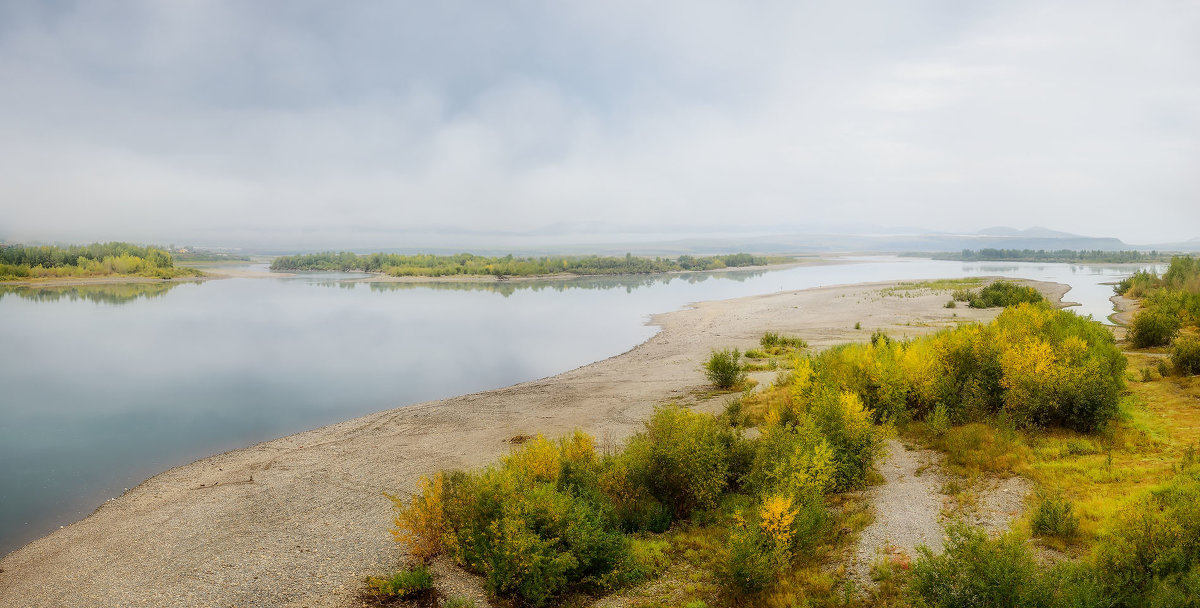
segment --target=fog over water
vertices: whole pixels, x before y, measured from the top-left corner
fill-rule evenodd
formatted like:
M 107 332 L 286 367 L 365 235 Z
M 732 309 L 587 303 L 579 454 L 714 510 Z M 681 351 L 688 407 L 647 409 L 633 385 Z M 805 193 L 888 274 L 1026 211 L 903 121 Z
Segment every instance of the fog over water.
M 798 267 L 782 270 L 486 283 L 370 284 L 344 281 L 362 275 L 325 273 L 286 278 L 213 280 L 208 282 L 44 288 L 0 288 L 0 421 L 0 553 L 88 514 L 96 506 L 157 472 L 215 453 L 393 407 L 503 386 L 554 374 L 626 351 L 656 331 L 645 324 L 650 314 L 678 309 L 692 302 L 819 286 L 883 280 L 999 275 L 1061 281 L 1074 287 L 1065 298 L 1085 303 L 1080 312 L 1100 318 L 1109 314 L 1111 288 L 1100 284 L 1130 274 L 1136 267 L 966 263 L 897 258 L 860 258 L 849 264 Z

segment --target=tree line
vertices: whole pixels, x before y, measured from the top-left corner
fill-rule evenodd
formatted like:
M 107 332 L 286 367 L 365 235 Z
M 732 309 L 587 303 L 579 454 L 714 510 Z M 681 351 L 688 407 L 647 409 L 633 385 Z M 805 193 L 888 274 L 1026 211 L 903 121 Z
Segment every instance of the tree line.
M 110 242 L 64 246 L 38 246 L 16 245 L 0 246 L 0 280 L 8 280 L 32 278 L 76 277 L 99 276 L 115 274 L 168 278 L 183 276 L 201 276 L 200 271 L 188 268 L 177 268 L 169 251 L 153 246 L 143 246 L 125 242 Z
M 969 261 L 1012 261 L 1035 262 L 1087 263 L 1131 263 L 1164 261 L 1167 256 L 1156 251 L 1143 252 L 1132 250 L 1113 251 L 1093 250 L 1071 250 L 1067 249 L 1053 250 L 1008 249 L 984 248 L 977 250 L 964 249 L 959 252 L 939 252 L 924 254 L 908 253 L 904 256 L 926 256 L 938 260 Z

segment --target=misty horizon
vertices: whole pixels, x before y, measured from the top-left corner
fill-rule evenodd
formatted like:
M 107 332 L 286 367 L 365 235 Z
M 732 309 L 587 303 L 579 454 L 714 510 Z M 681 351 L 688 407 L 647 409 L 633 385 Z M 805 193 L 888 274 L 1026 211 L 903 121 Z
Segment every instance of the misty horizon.
M 0 238 L 16 242 L 123 241 L 291 249 L 403 247 L 423 232 L 432 245 L 471 246 L 482 235 L 553 240 L 546 227 L 615 225 L 619 231 L 557 234 L 799 234 L 795 228 L 863 225 L 913 227 L 933 233 L 970 234 L 992 226 L 1040 227 L 1136 244 L 1177 243 L 1200 237 L 1200 59 L 1193 44 L 1200 8 L 1180 4 L 1024 2 L 993 6 L 874 2 L 864 6 L 726 6 L 696 3 L 493 6 L 449 3 L 339 6 L 298 3 L 263 9 L 252 4 L 130 2 L 112 6 L 11 1 L 0 8 Z

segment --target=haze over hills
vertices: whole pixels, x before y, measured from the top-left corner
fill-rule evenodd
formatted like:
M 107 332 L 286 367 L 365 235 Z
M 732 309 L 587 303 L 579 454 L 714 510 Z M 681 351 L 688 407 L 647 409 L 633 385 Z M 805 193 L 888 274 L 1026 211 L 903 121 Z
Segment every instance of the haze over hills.
M 1147 250 L 1193 252 L 1200 251 L 1200 238 L 1174 243 L 1132 244 L 1117 238 L 1086 236 L 1037 226 L 1023 229 L 999 225 L 965 233 L 941 232 L 909 226 L 890 227 L 871 224 L 843 224 L 718 226 L 640 225 L 609 222 L 561 222 L 521 231 L 488 231 L 446 226 L 422 226 L 400 231 L 385 231 L 364 227 L 343 232 L 254 234 L 222 234 L 186 243 L 200 248 L 273 255 L 332 250 L 402 253 L 447 253 L 470 252 L 490 255 L 595 254 L 622 254 L 629 252 L 644 255 L 708 254 L 738 251 L 761 254 L 847 252 L 866 253 L 951 252 L 965 249 L 1102 250 Z M 111 240 L 132 240 L 115 235 Z M 0 243 L 19 241 L 0 238 Z

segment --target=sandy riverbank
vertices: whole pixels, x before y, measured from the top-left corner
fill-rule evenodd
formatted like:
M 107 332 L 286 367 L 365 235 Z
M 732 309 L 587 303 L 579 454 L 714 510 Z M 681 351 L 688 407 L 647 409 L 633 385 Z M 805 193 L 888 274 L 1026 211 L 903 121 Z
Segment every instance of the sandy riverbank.
M 884 297 L 880 291 L 892 282 L 786 292 L 699 304 L 692 308 L 655 316 L 652 322 L 663 329 L 646 342 L 625 353 L 556 376 L 495 390 L 390 410 L 208 458 L 164 472 L 102 506 L 94 514 L 0 559 L 0 606 L 351 606 L 363 576 L 385 571 L 401 559 L 388 533 L 390 504 L 381 492 L 411 489 L 419 475 L 442 469 L 481 466 L 507 452 L 512 435 L 536 433 L 559 435 L 579 427 L 605 442 L 618 442 L 634 433 L 655 405 L 675 400 L 690 403 L 706 389 L 700 366 L 712 347 L 750 347 L 765 330 L 801 335 L 815 348 L 866 338 L 879 327 L 897 336 L 925 333 L 962 320 L 991 318 L 997 310 L 945 309 L 946 293 Z M 1037 286 L 1056 302 L 1068 288 L 1063 285 L 1041 283 Z M 697 404 L 699 408 L 717 409 L 719 400 Z

